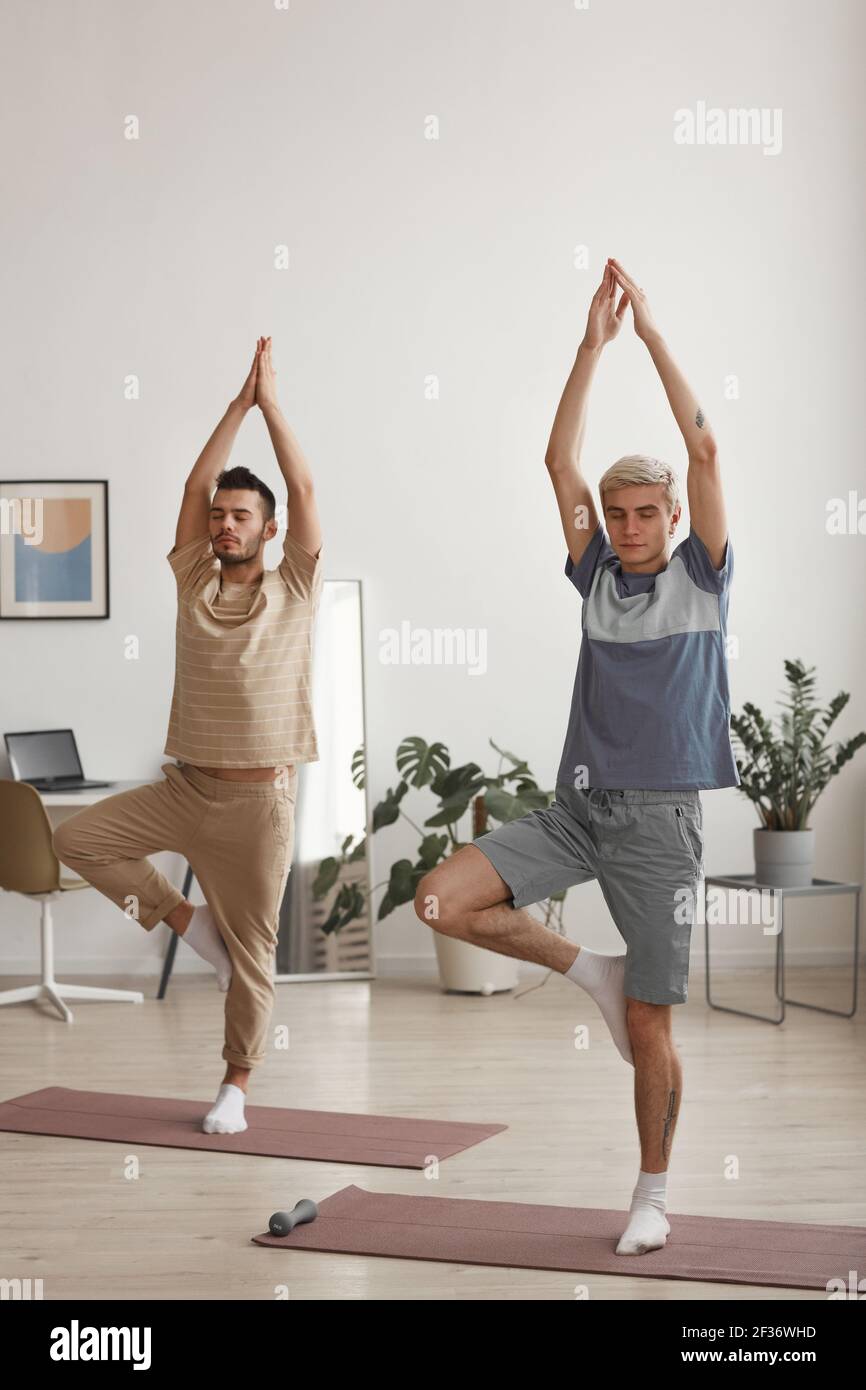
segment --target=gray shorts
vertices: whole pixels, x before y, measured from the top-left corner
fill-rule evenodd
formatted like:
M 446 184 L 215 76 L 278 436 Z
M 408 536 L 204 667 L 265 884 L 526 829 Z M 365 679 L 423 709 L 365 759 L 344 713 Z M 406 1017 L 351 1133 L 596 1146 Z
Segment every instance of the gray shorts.
M 515 910 L 543 900 L 591 879 L 597 879 L 619 933 L 626 943 L 625 990 L 629 997 L 657 1004 L 685 1003 L 687 996 L 690 937 L 699 880 L 703 875 L 703 836 L 701 799 L 698 790 L 579 790 L 558 783 L 554 803 L 475 838 L 472 843 L 485 854 L 510 889 Z

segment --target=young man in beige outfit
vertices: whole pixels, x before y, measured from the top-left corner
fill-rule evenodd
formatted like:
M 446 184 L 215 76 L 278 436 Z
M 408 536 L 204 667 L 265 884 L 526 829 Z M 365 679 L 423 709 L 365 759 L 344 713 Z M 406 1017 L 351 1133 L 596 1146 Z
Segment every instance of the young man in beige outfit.
M 63 822 L 53 834 L 57 857 L 149 930 L 163 920 L 216 969 L 219 986 L 226 993 L 224 1058 L 226 1073 L 215 1104 L 202 1124 L 206 1132 L 231 1133 L 245 1129 L 244 1102 L 250 1070 L 264 1058 L 274 997 L 273 968 L 278 912 L 291 864 L 298 763 L 319 759 L 311 703 L 313 630 L 322 588 L 321 532 L 310 468 L 277 403 L 270 338 L 261 338 L 243 391 L 229 406 L 187 479 L 173 547 L 167 557 L 177 580 L 176 674 L 165 752 L 179 762 L 163 764 L 164 780 L 104 799 Z M 274 493 L 246 468 L 224 469 L 242 419 L 255 404 L 262 410 L 288 491 L 288 525 L 279 569 L 264 570 L 263 545 L 277 533 Z M 206 900 L 196 908 L 144 856 L 169 849 L 186 856 Z

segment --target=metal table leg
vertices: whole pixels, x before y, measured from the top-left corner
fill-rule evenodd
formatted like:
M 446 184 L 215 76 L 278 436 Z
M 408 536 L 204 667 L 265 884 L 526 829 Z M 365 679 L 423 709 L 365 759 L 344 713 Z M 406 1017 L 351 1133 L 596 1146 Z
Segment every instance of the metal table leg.
M 782 1002 L 796 1006 L 841 1017 L 851 1018 L 857 1009 L 857 1000 L 859 951 L 860 888 L 853 889 L 855 901 L 854 940 L 853 971 L 853 991 L 852 1006 L 850 1010 L 835 1009 L 795 1000 L 784 995 L 784 983 L 780 994 L 778 974 L 776 984 L 776 995 Z
M 716 1003 L 711 998 L 710 976 L 709 915 L 705 920 L 705 978 L 706 998 L 708 1005 L 718 1011 L 722 1011 L 777 1025 L 784 1022 L 786 1002 L 784 990 L 784 897 L 775 898 L 779 919 L 779 929 L 776 942 L 775 977 L 775 992 L 781 1006 L 779 1017 L 734 1008 Z M 781 994 L 779 988 L 781 982 Z

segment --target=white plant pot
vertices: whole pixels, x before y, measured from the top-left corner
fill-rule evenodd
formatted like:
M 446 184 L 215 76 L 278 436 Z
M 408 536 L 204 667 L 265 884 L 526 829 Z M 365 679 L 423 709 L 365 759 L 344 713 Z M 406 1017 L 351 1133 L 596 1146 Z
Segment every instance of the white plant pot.
M 487 995 L 516 988 L 518 981 L 517 959 L 478 947 L 461 939 L 434 930 L 434 939 L 442 988 L 446 991 L 469 992 Z
M 813 879 L 814 857 L 814 830 L 782 831 L 769 830 L 765 827 L 757 827 L 753 833 L 756 882 L 773 886 L 784 887 L 811 886 Z

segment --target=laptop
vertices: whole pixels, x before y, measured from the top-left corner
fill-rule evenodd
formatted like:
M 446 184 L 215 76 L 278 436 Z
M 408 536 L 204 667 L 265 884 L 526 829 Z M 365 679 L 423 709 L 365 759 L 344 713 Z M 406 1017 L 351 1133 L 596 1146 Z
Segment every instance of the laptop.
M 39 791 L 61 791 L 114 786 L 114 782 L 85 779 L 72 729 L 60 729 L 3 734 L 14 780 L 28 783 Z

